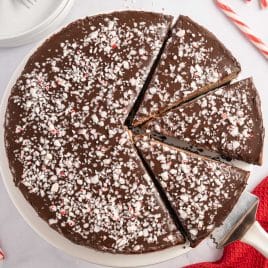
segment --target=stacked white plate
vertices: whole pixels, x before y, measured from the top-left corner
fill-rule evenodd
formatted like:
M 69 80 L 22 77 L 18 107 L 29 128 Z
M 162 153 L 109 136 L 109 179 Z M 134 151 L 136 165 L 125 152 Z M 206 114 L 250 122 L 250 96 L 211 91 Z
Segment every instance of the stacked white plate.
M 74 1 L 74 0 L 25 0 L 0 0 L 0 47 L 14 47 L 29 43 L 45 37 L 51 30 L 55 29 L 69 12 Z

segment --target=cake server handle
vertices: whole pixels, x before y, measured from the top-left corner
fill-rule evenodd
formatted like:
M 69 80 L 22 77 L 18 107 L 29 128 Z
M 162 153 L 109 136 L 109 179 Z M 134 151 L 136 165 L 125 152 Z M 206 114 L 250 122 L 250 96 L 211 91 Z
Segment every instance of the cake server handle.
M 247 231 L 242 238 L 241 241 L 247 244 L 252 246 L 257 250 L 264 256 L 267 258 L 268 258 L 268 233 L 263 229 L 259 223 L 260 222 L 255 221 L 252 225 Z

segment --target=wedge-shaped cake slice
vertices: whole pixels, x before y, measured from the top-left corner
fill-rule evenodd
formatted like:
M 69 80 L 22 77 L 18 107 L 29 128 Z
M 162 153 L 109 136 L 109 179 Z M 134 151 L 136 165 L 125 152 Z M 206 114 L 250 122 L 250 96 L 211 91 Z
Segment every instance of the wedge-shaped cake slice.
M 249 163 L 261 165 L 262 161 L 262 156 L 264 132 L 263 125 L 260 101 L 258 93 L 251 78 L 248 78 L 235 83 L 215 90 L 201 97 L 184 104 L 175 109 L 168 112 L 165 115 L 147 123 L 146 127 L 151 129 L 164 135 L 171 136 L 187 142 L 192 145 L 216 152 L 226 157 L 245 161 Z
M 154 140 L 150 140 L 146 135 L 141 138 L 136 140 L 136 146 L 147 164 L 165 192 L 169 201 L 175 212 L 192 246 L 194 247 L 211 233 L 215 227 L 219 226 L 234 206 L 246 185 L 249 174 L 249 172 L 243 170 L 224 163 L 212 160 L 162 143 Z
M 133 125 L 139 125 L 150 118 L 167 110 L 174 106 L 226 83 L 237 76 L 240 71 L 240 65 L 232 55 L 216 37 L 204 28 L 185 16 L 180 16 L 173 29 L 172 34 L 168 41 L 161 58 L 158 66 L 145 93 L 144 97 L 133 121 Z

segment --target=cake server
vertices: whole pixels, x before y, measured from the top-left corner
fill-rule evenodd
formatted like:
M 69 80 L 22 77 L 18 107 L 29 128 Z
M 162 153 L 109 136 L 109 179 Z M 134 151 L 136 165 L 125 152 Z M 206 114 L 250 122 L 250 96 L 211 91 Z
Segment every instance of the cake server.
M 224 221 L 222 225 L 215 229 L 212 234 L 212 238 L 216 244 L 217 248 L 221 248 L 237 240 L 239 240 L 247 244 L 252 246 L 267 258 L 268 258 L 268 234 L 261 226 L 256 219 L 256 212 L 258 207 L 259 201 L 258 197 L 245 191 L 244 191 L 240 197 L 237 203 L 231 212 L 228 216 Z

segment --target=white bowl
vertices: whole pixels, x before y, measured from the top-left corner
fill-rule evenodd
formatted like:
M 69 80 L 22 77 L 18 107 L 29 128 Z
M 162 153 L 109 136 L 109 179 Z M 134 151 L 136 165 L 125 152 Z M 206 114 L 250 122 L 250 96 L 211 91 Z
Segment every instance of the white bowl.
M 23 0 L 9 1 L 11 0 L 2 0 L 0 3 L 0 47 L 13 47 L 23 45 L 40 39 L 47 35 L 50 31 L 59 26 L 59 24 L 69 12 L 73 4 L 74 0 L 40 0 L 32 1 L 34 5 L 29 5 L 29 9 L 22 4 Z

